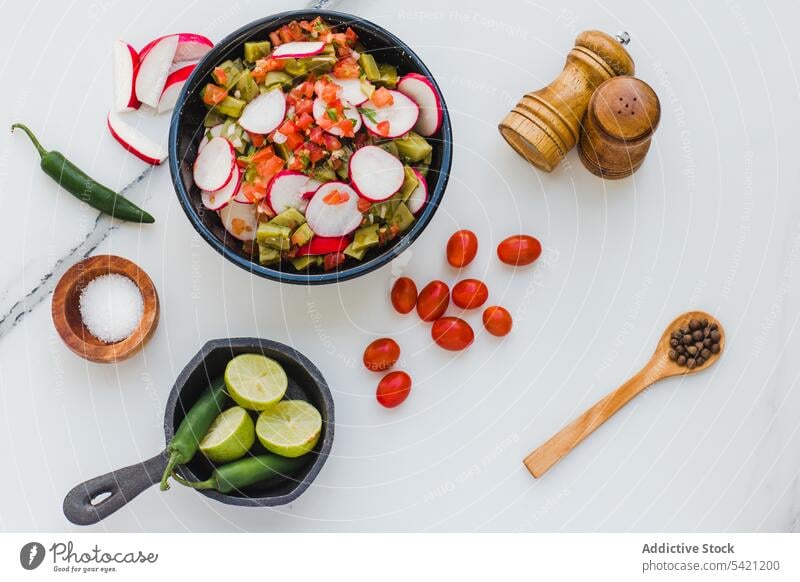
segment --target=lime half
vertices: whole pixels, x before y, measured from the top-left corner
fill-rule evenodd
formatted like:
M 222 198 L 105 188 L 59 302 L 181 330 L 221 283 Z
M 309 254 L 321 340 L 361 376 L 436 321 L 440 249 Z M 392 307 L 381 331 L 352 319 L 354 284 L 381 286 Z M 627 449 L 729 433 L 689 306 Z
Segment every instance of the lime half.
M 248 412 L 243 408 L 236 406 L 226 410 L 217 417 L 200 443 L 199 447 L 201 451 L 209 460 L 219 463 L 226 463 L 237 459 L 245 455 L 255 441 L 255 432 L 254 423 Z
M 224 375 L 225 382 L 229 392 L 234 401 L 243 408 L 260 411 L 265 409 L 277 402 L 284 396 L 288 385 L 288 381 L 285 371 L 278 362 L 260 354 L 243 354 L 234 358 L 227 364 Z
M 287 457 L 298 457 L 312 450 L 318 441 L 322 426 L 322 418 L 317 409 L 307 402 L 299 400 L 288 400 L 280 402 L 261 413 L 256 424 L 256 433 L 263 446 L 271 452 Z

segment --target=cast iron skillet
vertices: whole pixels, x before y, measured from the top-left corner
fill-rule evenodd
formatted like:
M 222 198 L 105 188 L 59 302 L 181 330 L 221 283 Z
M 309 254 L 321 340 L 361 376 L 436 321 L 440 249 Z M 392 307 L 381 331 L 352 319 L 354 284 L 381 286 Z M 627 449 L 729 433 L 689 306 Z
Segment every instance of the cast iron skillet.
M 244 269 L 268 279 L 296 284 L 326 284 L 358 277 L 385 265 L 410 246 L 428 225 L 442 200 L 449 176 L 452 157 L 452 138 L 450 117 L 440 90 L 428 68 L 408 46 L 395 36 L 376 24 L 345 13 L 316 10 L 303 10 L 282 13 L 253 22 L 239 29 L 220 42 L 198 63 L 179 96 L 172 117 L 169 136 L 169 162 L 173 183 L 181 205 L 194 228 L 208 244 L 227 259 Z M 206 210 L 201 204 L 199 191 L 193 182 L 192 167 L 197 154 L 197 145 L 204 131 L 203 122 L 207 110 L 199 95 L 214 67 L 225 60 L 241 57 L 245 41 L 268 39 L 268 33 L 293 20 L 312 19 L 318 15 L 332 24 L 355 29 L 367 49 L 377 60 L 397 66 L 399 77 L 412 71 L 424 75 L 433 83 L 443 110 L 442 126 L 436 134 L 427 138 L 435 148 L 427 179 L 430 197 L 428 203 L 411 228 L 389 246 L 369 251 L 361 262 L 349 258 L 342 268 L 328 272 L 320 270 L 301 273 L 289 266 L 284 270 L 278 266 L 265 267 L 255 262 L 243 251 L 241 242 L 228 235 L 215 212 Z
M 304 355 L 284 344 L 258 338 L 233 338 L 208 341 L 182 371 L 171 390 L 166 406 L 164 424 L 165 439 L 169 442 L 185 413 L 211 381 L 223 374 L 226 364 L 232 357 L 244 353 L 261 353 L 278 361 L 285 368 L 289 381 L 286 398 L 307 400 L 320 411 L 323 421 L 322 435 L 315 449 L 308 454 L 308 462 L 301 470 L 287 478 L 261 485 L 254 485 L 234 494 L 223 494 L 210 490 L 201 490 L 197 492 L 225 504 L 243 506 L 276 506 L 290 503 L 306 490 L 322 468 L 331 449 L 334 433 L 334 405 L 327 383 L 319 371 Z M 64 498 L 63 511 L 68 520 L 77 525 L 88 525 L 96 523 L 112 514 L 138 495 L 159 481 L 167 463 L 166 453 L 162 452 L 148 460 L 92 479 L 73 488 Z M 199 451 L 192 462 L 176 470 L 186 480 L 201 481 L 210 478 L 212 467 Z M 103 495 L 109 495 L 93 504 L 92 501 Z

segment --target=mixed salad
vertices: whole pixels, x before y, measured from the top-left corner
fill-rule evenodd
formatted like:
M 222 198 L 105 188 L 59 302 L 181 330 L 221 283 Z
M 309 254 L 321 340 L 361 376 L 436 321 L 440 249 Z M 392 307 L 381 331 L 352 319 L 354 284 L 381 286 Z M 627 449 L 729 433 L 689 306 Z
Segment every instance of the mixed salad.
M 361 261 L 370 249 L 384 246 L 410 228 L 428 200 L 426 177 L 434 148 L 428 140 L 442 125 L 442 108 L 432 81 L 414 72 L 399 78 L 395 66 L 377 62 L 352 29 L 338 30 L 319 18 L 309 21 L 293 21 L 270 33 L 264 40 L 245 43 L 242 57 L 218 64 L 200 94 L 209 110 L 193 171 L 205 207 L 217 212 L 227 232 L 242 242 L 244 250 L 262 265 L 292 265 L 295 270 L 319 269 L 334 270 L 349 258 Z

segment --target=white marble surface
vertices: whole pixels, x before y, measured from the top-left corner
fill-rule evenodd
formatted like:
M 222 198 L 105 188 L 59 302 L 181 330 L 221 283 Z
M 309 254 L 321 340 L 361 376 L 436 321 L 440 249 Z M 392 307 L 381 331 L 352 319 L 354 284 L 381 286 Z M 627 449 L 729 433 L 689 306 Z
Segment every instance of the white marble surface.
M 0 337 L 0 530 L 73 530 L 60 511 L 64 494 L 77 482 L 151 456 L 163 447 L 162 408 L 177 372 L 207 339 L 252 334 L 293 344 L 318 364 L 336 393 L 337 425 L 333 454 L 313 487 L 291 506 L 271 510 L 225 507 L 178 487 L 165 494 L 153 489 L 93 529 L 100 531 L 527 531 L 800 531 L 799 332 L 800 283 L 800 166 L 797 149 L 800 40 L 796 33 L 797 7 L 787 2 L 579 2 L 459 2 L 345 0 L 337 7 L 383 24 L 414 47 L 438 78 L 450 107 L 456 144 L 452 177 L 443 206 L 423 236 L 391 266 L 338 287 L 290 288 L 252 277 L 228 263 L 195 236 L 173 193 L 167 167 L 158 168 L 128 193 L 158 218 L 153 226 L 120 225 L 95 251 L 125 255 L 150 272 L 164 307 L 159 328 L 142 354 L 116 366 L 93 365 L 72 355 L 54 334 L 47 297 Z M 99 180 L 120 189 L 146 168 L 115 143 L 103 127 L 111 93 L 110 45 L 119 36 L 139 46 L 163 32 L 196 31 L 217 39 L 257 17 L 298 5 L 285 1 L 235 1 L 221 14 L 219 2 L 6 2 L 0 22 L 0 70 L 5 91 L 0 127 L 26 120 L 49 147 L 63 151 Z M 558 73 L 577 33 L 585 29 L 629 30 L 638 74 L 660 93 L 664 114 L 648 160 L 634 178 L 608 184 L 586 173 L 573 151 L 566 165 L 549 175 L 535 171 L 505 146 L 494 126 L 521 93 L 546 84 Z M 0 131 L 0 266 L 0 313 L 5 314 L 91 232 L 97 218 L 39 172 L 34 152 L 24 137 Z M 521 457 L 645 362 L 665 323 L 689 307 L 716 313 L 728 330 L 728 348 L 720 363 L 703 375 L 661 383 L 634 401 L 543 479 L 535 482 L 521 465 Z M 449 275 L 442 254 L 447 235 L 461 226 L 479 233 L 482 252 L 468 272 L 489 282 L 492 302 L 505 304 L 516 316 L 515 332 L 501 343 L 481 333 L 470 351 L 455 356 L 431 346 L 427 326 L 391 312 L 386 291 L 397 272 L 421 281 Z M 376 376 L 357 367 L 362 348 L 374 335 L 396 336 L 416 385 L 403 407 L 385 411 L 373 400 Z M 537 235 L 547 247 L 536 267 L 512 273 L 493 258 L 495 243 L 518 230 Z

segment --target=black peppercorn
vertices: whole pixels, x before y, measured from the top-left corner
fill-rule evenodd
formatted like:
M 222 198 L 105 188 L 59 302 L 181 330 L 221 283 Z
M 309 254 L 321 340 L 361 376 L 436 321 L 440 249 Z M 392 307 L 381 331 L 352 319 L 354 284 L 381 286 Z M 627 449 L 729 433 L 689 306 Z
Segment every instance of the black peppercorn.
M 674 350 L 670 350 L 668 355 L 669 355 L 670 360 L 674 361 L 676 360 L 678 356 L 676 351 Z
M 710 357 L 711 353 L 711 352 L 709 349 L 705 348 L 703 349 L 702 349 L 700 353 L 702 358 L 706 359 L 706 360 Z
M 720 345 L 717 343 L 713 343 L 710 349 L 710 351 L 714 354 L 718 354 L 720 351 Z
M 688 345 L 692 343 L 692 336 L 688 334 L 686 334 L 682 336 L 682 341 L 684 345 Z
M 686 358 L 684 355 L 680 355 L 677 360 L 677 363 L 682 366 L 686 364 Z

